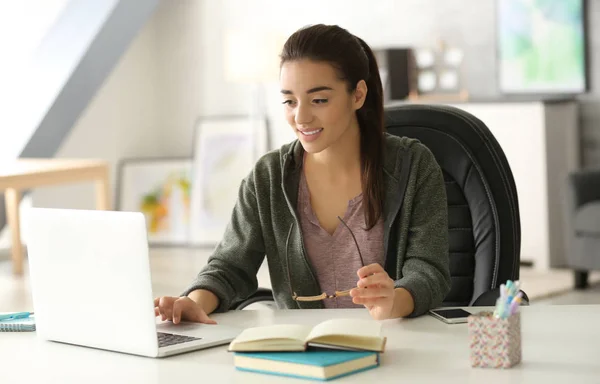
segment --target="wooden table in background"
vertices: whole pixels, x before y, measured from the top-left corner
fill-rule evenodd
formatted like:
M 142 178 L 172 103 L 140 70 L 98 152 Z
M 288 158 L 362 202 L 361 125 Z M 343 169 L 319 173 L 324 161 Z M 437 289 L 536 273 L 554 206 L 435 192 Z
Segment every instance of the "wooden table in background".
M 96 203 L 96 209 L 103 210 L 108 210 L 110 206 L 109 195 L 109 165 L 107 161 L 80 159 L 19 159 L 13 162 L 0 165 L 0 192 L 4 191 L 7 221 L 11 233 L 12 245 L 11 250 L 14 274 L 23 274 L 23 251 L 21 241 L 19 209 L 22 191 L 38 187 L 61 184 L 85 182 L 91 181 L 95 183 Z

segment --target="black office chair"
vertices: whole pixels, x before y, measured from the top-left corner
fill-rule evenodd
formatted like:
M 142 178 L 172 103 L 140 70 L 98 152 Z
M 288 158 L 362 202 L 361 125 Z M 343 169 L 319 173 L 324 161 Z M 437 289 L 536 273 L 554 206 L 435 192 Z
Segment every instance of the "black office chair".
M 448 201 L 450 269 L 452 284 L 451 290 L 443 302 L 442 306 L 493 306 L 499 295 L 499 286 L 509 280 L 518 280 L 520 259 L 520 221 L 516 187 L 508 162 L 500 146 L 487 126 L 473 115 L 454 107 L 430 105 L 403 105 L 386 109 L 386 128 L 389 133 L 418 139 L 431 150 L 443 170 Z M 241 303 L 237 304 L 236 309 L 241 309 L 254 302 L 273 299 L 269 290 L 261 288 L 257 293 Z M 523 292 L 524 303 L 528 305 L 527 295 Z
M 500 146 L 491 132 L 483 122 L 469 113 L 454 107 L 429 105 L 403 105 L 386 110 L 386 129 L 391 134 L 416 138 L 431 150 L 443 170 L 448 202 L 450 269 L 452 280 L 451 290 L 444 301 L 443 306 L 494 305 L 499 293 L 499 285 L 509 280 L 519 280 L 521 232 L 519 211 L 516 187 L 510 167 Z M 528 297 L 523 293 L 526 302 Z

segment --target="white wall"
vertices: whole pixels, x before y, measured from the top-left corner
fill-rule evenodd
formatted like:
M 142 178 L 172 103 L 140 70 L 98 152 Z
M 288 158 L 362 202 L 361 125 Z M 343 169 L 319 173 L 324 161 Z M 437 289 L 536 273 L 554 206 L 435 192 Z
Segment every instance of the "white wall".
M 167 156 L 190 156 L 192 152 L 192 125 L 201 111 L 203 94 L 200 90 L 204 87 L 202 76 L 202 68 L 209 62 L 203 54 L 201 29 L 203 13 L 202 5 L 203 1 L 191 0 L 181 0 L 175 1 L 163 0 L 158 8 L 153 21 L 154 25 L 154 35 L 156 43 L 156 58 L 158 70 L 159 101 L 157 107 L 161 112 L 159 132 L 161 153 Z
M 23 111 L 30 110 L 31 106 L 14 103 L 15 99 L 25 98 L 29 102 L 32 95 L 23 90 L 23 84 L 31 78 L 31 72 L 24 70 L 32 67 L 31 61 L 44 38 L 65 8 L 67 0 L 31 0 L 27 2 L 0 2 L 0 46 L 3 52 L 3 57 L 0 63 L 0 105 L 11 107 L 0 111 L 0 161 L 11 160 L 19 156 L 35 128 L 35 123 L 30 126 L 23 123 Z M 30 12 L 33 7 L 38 12 Z
M 191 155 L 191 126 L 200 109 L 200 93 L 196 90 L 200 88 L 200 52 L 198 48 L 200 1 L 187 0 L 161 3 L 153 17 L 140 32 L 96 96 L 80 118 L 55 157 L 62 158 L 83 158 L 87 157 L 107 159 L 112 166 L 113 203 L 116 197 L 116 180 L 119 161 L 126 157 L 187 156 Z M 32 191 L 33 206 L 73 208 L 84 209 L 94 208 L 93 188 L 91 183 L 43 188 Z
M 454 44 L 466 48 L 466 71 L 473 80 L 469 85 L 472 95 L 487 96 L 495 92 L 495 67 L 493 33 L 495 1 L 489 0 L 379 0 L 375 1 L 353 0 L 307 0 L 298 2 L 263 0 L 229 0 L 207 1 L 203 2 L 203 12 L 200 20 L 203 58 L 202 77 L 203 112 L 210 114 L 231 113 L 246 113 L 251 109 L 252 101 L 248 86 L 225 81 L 223 55 L 225 36 L 229 29 L 239 29 L 249 31 L 267 31 L 287 36 L 305 25 L 318 23 L 337 24 L 362 38 L 374 48 L 401 46 L 435 46 L 442 37 L 449 44 Z M 290 128 L 283 122 L 277 84 L 272 82 L 268 87 L 267 102 L 269 116 L 274 127 L 274 143 L 276 147 L 294 138 Z

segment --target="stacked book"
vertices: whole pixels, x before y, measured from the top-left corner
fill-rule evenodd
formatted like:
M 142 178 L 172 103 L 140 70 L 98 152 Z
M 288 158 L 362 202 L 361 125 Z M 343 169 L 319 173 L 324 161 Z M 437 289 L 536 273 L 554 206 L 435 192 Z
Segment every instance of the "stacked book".
M 381 333 L 381 324 L 372 320 L 336 319 L 323 322 L 313 327 L 295 324 L 265 326 L 246 329 L 229 345 L 229 351 L 234 353 L 234 363 L 237 370 L 317 380 L 330 380 L 377 367 L 380 363 L 379 354 L 384 352 L 386 340 Z

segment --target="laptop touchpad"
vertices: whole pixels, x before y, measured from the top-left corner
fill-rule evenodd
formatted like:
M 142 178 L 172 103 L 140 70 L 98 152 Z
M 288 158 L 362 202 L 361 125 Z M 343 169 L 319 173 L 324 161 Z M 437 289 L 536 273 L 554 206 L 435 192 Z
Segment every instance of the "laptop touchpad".
M 187 322 L 183 322 L 179 324 L 173 324 L 172 322 L 166 321 L 157 324 L 157 332 L 163 332 L 183 335 L 206 339 L 223 339 L 221 338 L 231 339 L 235 338 L 241 331 L 241 329 L 223 325 L 206 324 Z

